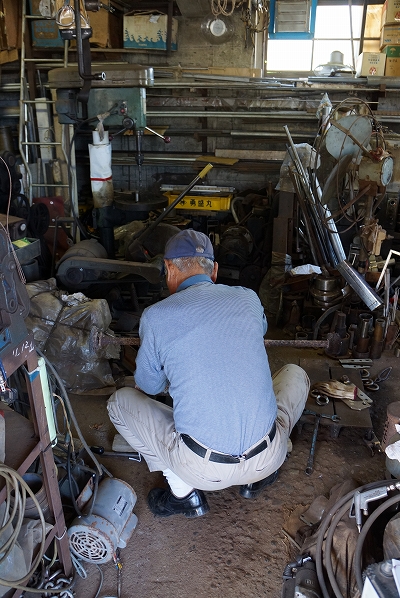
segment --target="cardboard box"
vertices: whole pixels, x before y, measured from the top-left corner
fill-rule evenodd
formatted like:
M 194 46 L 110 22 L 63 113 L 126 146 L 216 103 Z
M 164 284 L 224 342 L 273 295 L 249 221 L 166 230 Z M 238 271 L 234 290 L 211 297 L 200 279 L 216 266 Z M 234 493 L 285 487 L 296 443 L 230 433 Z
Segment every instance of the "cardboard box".
M 380 38 L 380 49 L 382 50 L 385 46 L 390 45 L 400 45 L 400 23 L 397 25 L 386 25 L 382 27 Z
M 21 14 L 22 3 L 15 0 L 0 0 L 0 50 L 9 50 L 21 48 L 21 20 L 22 12 Z
M 167 50 L 167 26 L 168 16 L 162 13 L 150 12 L 133 13 L 124 14 L 123 34 L 124 42 L 123 40 L 124 48 L 137 48 L 163 50 Z M 177 39 L 178 23 L 177 19 L 172 18 L 171 50 L 177 50 Z
M 386 57 L 385 76 L 392 77 L 400 77 L 400 46 L 386 46 L 385 51 Z
M 368 52 L 364 52 L 358 56 L 356 67 L 356 77 L 379 76 L 384 76 L 385 71 L 385 67 L 386 55 L 383 53 Z
M 381 29 L 385 24 L 391 24 L 400 23 L 400 0 L 386 0 L 382 8 L 381 25 Z
M 90 44 L 100 48 L 122 48 L 122 19 L 119 17 L 103 9 L 99 11 L 95 12 L 88 12 L 88 16 L 91 28 L 92 28 L 92 36 L 90 39 Z
M 31 24 L 32 42 L 32 46 L 37 47 L 64 47 L 64 42 L 60 36 L 59 29 L 54 18 L 47 18 L 45 19 L 32 20 Z M 39 15 L 43 14 L 41 10 L 41 0 L 30 0 L 30 15 Z

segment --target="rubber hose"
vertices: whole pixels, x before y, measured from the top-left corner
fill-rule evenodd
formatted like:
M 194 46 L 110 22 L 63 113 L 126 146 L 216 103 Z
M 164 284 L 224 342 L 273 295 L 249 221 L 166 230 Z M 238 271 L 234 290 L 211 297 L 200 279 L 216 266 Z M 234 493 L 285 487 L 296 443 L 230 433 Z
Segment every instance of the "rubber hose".
M 28 493 L 32 500 L 38 512 L 42 530 L 42 537 L 40 543 L 39 550 L 33 561 L 31 569 L 25 576 L 18 580 L 11 581 L 0 579 L 0 584 L 12 588 L 20 589 L 20 585 L 28 581 L 39 564 L 45 551 L 46 526 L 42 510 L 36 496 L 20 474 L 8 466 L 0 463 L 0 475 L 6 480 L 7 494 L 7 503 L 10 503 L 11 492 L 14 491 L 14 504 L 12 512 L 7 523 L 0 531 L 1 535 L 13 521 L 14 529 L 6 543 L 2 547 L 2 555 L 0 562 L 6 560 L 9 556 L 16 543 L 23 522 L 26 500 L 26 494 Z M 18 513 L 16 519 L 14 517 L 18 508 Z
M 358 588 L 361 594 L 362 594 L 364 584 L 362 577 L 362 551 L 364 542 L 369 530 L 378 517 L 387 509 L 400 501 L 400 495 L 397 494 L 384 502 L 369 516 L 361 531 L 356 545 L 354 561 L 356 579 Z
M 333 537 L 337 526 L 339 522 L 348 510 L 351 508 L 352 500 L 349 500 L 339 509 L 333 519 L 330 527 L 327 536 L 325 544 L 325 563 L 329 579 L 331 586 L 336 598 L 344 598 L 342 593 L 336 580 L 335 575 L 333 570 L 331 554 L 332 554 L 332 547 Z
M 318 581 L 324 598 L 331 598 L 326 585 L 324 577 L 323 562 L 323 543 L 326 532 L 332 519 L 337 511 L 341 507 L 354 496 L 354 494 L 357 490 L 361 492 L 367 490 L 383 486 L 384 484 L 391 485 L 393 484 L 393 479 L 388 480 L 383 480 L 367 484 L 353 490 L 348 493 L 336 502 L 331 509 L 326 515 L 322 522 L 318 531 L 318 537 L 316 547 L 316 566 Z

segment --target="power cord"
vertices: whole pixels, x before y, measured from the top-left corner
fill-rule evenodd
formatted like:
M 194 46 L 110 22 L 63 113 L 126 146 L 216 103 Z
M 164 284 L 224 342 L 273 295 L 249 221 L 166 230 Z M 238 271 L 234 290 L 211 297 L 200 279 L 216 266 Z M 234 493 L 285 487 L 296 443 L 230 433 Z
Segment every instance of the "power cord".
M 19 579 L 10 581 L 0 577 L 0 584 L 15 589 L 32 593 L 43 594 L 60 594 L 69 590 L 74 584 L 74 579 L 68 587 L 57 589 L 36 589 L 25 585 L 29 580 L 38 567 L 45 553 L 46 525 L 41 507 L 34 493 L 19 473 L 7 465 L 0 463 L 0 476 L 5 479 L 7 492 L 6 499 L 6 508 L 0 529 L 0 539 L 10 530 L 13 525 L 13 529 L 8 539 L 1 547 L 1 552 L 0 563 L 12 558 L 11 554 L 16 544 L 23 523 L 26 500 L 27 493 L 32 500 L 38 512 L 41 525 L 41 539 L 38 552 L 33 560 L 31 567 L 27 574 Z M 7 506 L 12 504 L 12 498 L 13 502 L 11 514 Z

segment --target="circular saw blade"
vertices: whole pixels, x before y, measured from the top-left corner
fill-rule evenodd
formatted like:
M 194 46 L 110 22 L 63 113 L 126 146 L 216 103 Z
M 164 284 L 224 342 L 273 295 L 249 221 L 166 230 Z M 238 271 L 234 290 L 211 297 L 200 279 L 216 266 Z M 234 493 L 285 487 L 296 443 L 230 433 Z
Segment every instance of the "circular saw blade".
M 367 116 L 357 115 L 351 115 L 342 118 L 337 122 L 348 132 L 344 132 L 333 125 L 329 129 L 326 136 L 326 147 L 328 151 L 334 158 L 338 159 L 345 155 L 355 156 L 362 151 L 358 144 L 351 139 L 348 133 L 360 143 L 364 146 L 368 146 L 372 132 L 372 124 L 370 120 Z

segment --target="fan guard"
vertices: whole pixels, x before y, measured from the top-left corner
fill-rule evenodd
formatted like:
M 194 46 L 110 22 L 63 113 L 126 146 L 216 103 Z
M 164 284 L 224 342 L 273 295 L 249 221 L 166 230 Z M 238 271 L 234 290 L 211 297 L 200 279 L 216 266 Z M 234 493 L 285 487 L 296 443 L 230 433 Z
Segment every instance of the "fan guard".
M 87 562 L 101 564 L 109 562 L 112 558 L 114 550 L 114 545 L 106 535 L 97 530 L 83 526 L 76 525 L 69 537 L 70 545 L 71 550 L 80 558 Z

